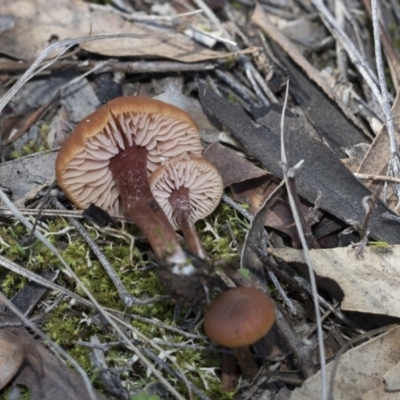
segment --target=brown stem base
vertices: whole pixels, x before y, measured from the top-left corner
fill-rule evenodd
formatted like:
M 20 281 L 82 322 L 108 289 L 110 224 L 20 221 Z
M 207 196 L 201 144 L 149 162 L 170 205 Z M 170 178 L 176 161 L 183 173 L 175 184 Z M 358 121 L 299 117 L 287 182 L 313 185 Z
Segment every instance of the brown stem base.
M 243 374 L 246 378 L 253 378 L 258 374 L 259 368 L 248 346 L 245 347 L 235 348 L 234 353 L 236 357 L 241 370 Z

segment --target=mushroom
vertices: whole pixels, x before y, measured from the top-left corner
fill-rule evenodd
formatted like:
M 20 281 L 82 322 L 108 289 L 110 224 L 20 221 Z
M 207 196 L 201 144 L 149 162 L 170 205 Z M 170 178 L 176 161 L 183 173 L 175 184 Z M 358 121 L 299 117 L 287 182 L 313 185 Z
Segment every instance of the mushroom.
M 206 255 L 195 227 L 195 222 L 209 215 L 218 205 L 222 195 L 223 189 L 223 184 L 222 179 L 217 170 L 211 163 L 200 157 L 190 157 L 187 155 L 179 157 L 173 158 L 165 162 L 152 173 L 149 178 L 150 187 L 155 198 L 164 211 L 175 230 L 181 229 L 186 239 L 189 249 L 200 258 L 205 259 Z
M 206 311 L 204 318 L 204 329 L 207 336 L 213 341 L 223 346 L 233 348 L 236 356 L 243 372 L 250 371 L 249 375 L 253 375 L 258 371 L 247 346 L 251 345 L 260 339 L 269 332 L 275 321 L 275 307 L 273 301 L 259 289 L 252 287 L 237 287 L 224 292 L 216 298 Z
M 109 102 L 80 122 L 59 151 L 56 162 L 56 176 L 59 185 L 74 204 L 79 208 L 85 208 L 93 203 L 114 215 L 127 214 L 137 225 L 149 241 L 157 257 L 178 268 L 177 273 L 189 274 L 193 269 L 182 249 L 173 228 L 151 192 L 147 176 L 169 158 L 185 153 L 195 156 L 201 156 L 202 150 L 198 130 L 195 123 L 188 114 L 176 107 L 157 100 L 140 97 L 120 97 Z

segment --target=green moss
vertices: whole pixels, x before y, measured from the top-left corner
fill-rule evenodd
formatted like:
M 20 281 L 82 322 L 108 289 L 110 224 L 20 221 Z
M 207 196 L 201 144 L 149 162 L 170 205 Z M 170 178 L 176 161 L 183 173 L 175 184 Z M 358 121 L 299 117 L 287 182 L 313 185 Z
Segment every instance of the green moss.
M 241 3 L 237 1 L 232 1 L 231 4 L 233 8 L 239 11 L 244 9 L 244 5 Z
M 63 257 L 102 306 L 116 310 L 121 316 L 125 313 L 132 313 L 172 326 L 176 325 L 174 318 L 175 305 L 168 301 L 127 308 L 120 299 L 116 289 L 99 262 L 80 235 L 62 218 L 48 218 L 39 226 L 50 242 L 59 249 Z M 47 316 L 41 327 L 46 334 L 70 353 L 86 371 L 96 387 L 101 389 L 101 384 L 98 374 L 91 361 L 92 350 L 77 343 L 81 341 L 89 342 L 92 335 L 97 335 L 101 343 L 106 343 L 119 340 L 95 312 L 82 306 L 75 304 L 66 297 Z M 144 260 L 148 259 L 146 244 L 140 241 L 140 246 L 130 247 L 131 239 L 129 235 L 139 234 L 135 227 L 128 226 L 124 232 L 116 232 L 112 235 L 107 234 L 105 230 L 97 231 L 91 226 L 86 226 L 87 230 L 122 281 L 129 293 L 140 299 L 152 298 L 163 294 L 163 289 L 155 269 L 147 269 Z M 202 241 L 209 255 L 216 260 L 237 256 L 237 250 L 232 244 L 234 238 L 241 247 L 248 225 L 229 207 L 222 203 L 213 214 L 204 221 L 200 221 L 197 226 Z M 223 393 L 218 375 L 220 366 L 220 355 L 205 351 L 162 346 L 168 354 L 175 359 L 183 374 L 194 384 L 211 398 L 230 399 L 232 395 Z M 58 260 L 43 244 L 37 241 L 26 247 L 21 244 L 21 238 L 29 237 L 26 229 L 17 222 L 9 226 L 0 228 L 0 250 L 2 255 L 19 264 L 36 272 L 52 269 L 63 269 Z M 133 362 L 133 355 L 121 346 L 104 351 L 109 368 L 117 368 L 124 371 L 120 375 L 126 386 L 131 389 L 140 390 L 155 378 L 138 362 Z M 150 339 L 158 338 L 173 343 L 182 343 L 188 339 L 153 324 L 131 319 L 133 328 Z M 1 274 L 2 281 L 1 288 L 10 297 L 26 285 L 26 279 L 2 269 Z M 83 296 L 83 292 L 67 273 L 60 273 L 56 283 Z M 163 373 L 170 382 L 185 396 L 188 389 L 175 378 Z M 59 294 L 49 293 L 46 302 L 51 304 Z M 189 342 L 203 346 L 209 343 L 193 339 Z M 174 365 L 166 359 L 165 362 L 175 369 Z M 158 350 L 152 349 L 153 353 L 158 354 Z
M 26 386 L 20 385 L 16 385 L 16 387 L 12 387 L 10 386 L 8 387 L 0 393 L 0 400 L 6 400 L 18 398 L 18 400 L 29 400 L 30 398 L 30 391 Z M 15 390 L 18 390 L 18 397 L 16 397 L 15 392 Z
M 132 397 L 131 396 L 131 400 L 160 400 L 160 397 L 157 395 L 152 395 L 150 394 L 146 391 L 141 391 L 141 392 L 137 394 Z
M 232 247 L 232 243 L 234 240 L 239 243 L 243 243 L 246 233 L 249 228 L 248 223 L 238 216 L 236 211 L 225 204 L 220 204 L 213 214 L 204 221 L 200 221 L 197 225 L 204 246 L 207 253 L 214 259 L 229 259 L 237 255 L 237 251 Z M 228 224 L 233 235 L 231 238 L 227 224 Z

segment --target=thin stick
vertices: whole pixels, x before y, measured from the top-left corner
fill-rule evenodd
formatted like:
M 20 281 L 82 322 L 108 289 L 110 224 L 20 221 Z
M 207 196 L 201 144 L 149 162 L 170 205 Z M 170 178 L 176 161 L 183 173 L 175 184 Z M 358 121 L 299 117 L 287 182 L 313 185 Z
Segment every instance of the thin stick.
M 100 263 L 112 281 L 118 292 L 121 300 L 123 301 L 126 306 L 130 307 L 135 304 L 136 305 L 142 305 L 152 303 L 158 300 L 165 300 L 169 298 L 168 296 L 162 296 L 158 299 L 152 299 L 142 300 L 135 297 L 130 294 L 126 289 L 121 280 L 95 242 L 86 231 L 82 225 L 73 217 L 67 217 L 68 220 L 74 227 L 83 238 L 98 259 Z M 62 210 L 66 210 L 64 206 L 56 199 L 53 199 L 53 203 L 57 209 Z
M 287 84 L 284 104 L 281 121 L 281 156 L 282 168 L 285 180 L 286 187 L 290 205 L 298 233 L 302 246 L 304 254 L 304 258 L 307 264 L 309 275 L 316 318 L 319 353 L 321 368 L 321 400 L 327 400 L 328 395 L 325 352 L 323 338 L 322 322 L 319 305 L 317 285 L 307 244 L 298 212 L 297 212 L 295 200 L 291 191 L 291 186 L 289 183 L 289 179 L 294 179 L 296 168 L 302 161 L 294 167 L 288 169 L 284 138 L 284 120 L 289 90 L 289 80 Z
M 162 375 L 149 360 L 145 357 L 143 355 L 137 347 L 133 345 L 127 336 L 116 322 L 116 317 L 107 313 L 81 281 L 70 266 L 64 259 L 56 248 L 37 230 L 34 231 L 34 236 L 49 249 L 53 253 L 93 304 L 105 319 L 111 325 L 124 341 L 126 345 L 133 353 L 139 357 L 142 362 L 167 389 L 179 400 L 186 400 L 180 394 Z M 20 214 L 18 210 L 1 189 L 0 190 L 0 198 L 10 210 L 12 210 L 14 215 L 27 229 L 32 230 L 33 226 L 27 219 Z M 118 319 L 118 323 L 123 324 L 125 322 Z
M 32 64 L 10 89 L 0 100 L 0 113 L 17 92 L 21 89 L 23 85 L 33 77 L 37 73 L 42 71 L 59 59 L 72 47 L 83 43 L 105 39 L 126 37 L 143 38 L 148 35 L 141 35 L 125 33 L 121 33 L 117 34 L 113 33 L 114 34 L 104 34 L 87 36 L 74 39 L 67 39 L 52 44 L 43 50 Z M 40 65 L 46 58 L 57 51 L 58 53 L 55 57 L 44 64 Z
M 374 39 L 375 55 L 380 88 L 382 97 L 382 102 L 381 106 L 385 116 L 387 132 L 388 132 L 390 143 L 391 158 L 388 167 L 388 174 L 399 177 L 400 171 L 400 158 L 398 150 L 398 146 L 395 135 L 395 130 L 388 93 L 385 76 L 382 56 L 380 36 L 380 30 L 379 21 L 377 0 L 371 0 L 372 18 Z M 396 196 L 399 202 L 400 196 L 400 185 L 395 185 Z
M 91 400 L 97 400 L 98 398 L 95 393 L 94 389 L 89 378 L 85 372 L 75 359 L 68 354 L 63 348 L 53 341 L 37 327 L 34 323 L 24 316 L 24 314 L 0 291 L 0 299 L 1 303 L 5 305 L 28 327 L 37 335 L 54 349 L 66 360 L 74 367 L 82 378 L 85 385 L 87 391 Z
M 378 102 L 382 108 L 383 100 L 381 93 L 378 86 L 378 79 L 366 61 L 362 56 L 351 40 L 341 27 L 337 23 L 335 19 L 321 0 L 311 0 L 313 4 L 324 18 L 323 19 L 327 27 L 338 40 L 340 40 L 351 60 L 370 88 Z
M 157 73 L 183 72 L 192 71 L 204 71 L 213 70 L 217 64 L 211 61 L 191 63 L 189 64 L 181 62 L 175 61 L 124 61 L 108 60 L 101 63 L 101 72 L 106 72 L 110 71 L 117 72 L 124 72 L 130 74 L 140 74 L 148 72 Z M 99 62 L 95 60 L 88 60 L 83 63 L 80 61 L 63 60 L 55 62 L 47 67 L 47 70 L 54 71 L 69 69 L 73 69 L 77 71 L 88 71 L 95 67 Z M 29 61 L 18 61 L 8 60 L 0 63 L 0 73 L 5 74 L 16 74 L 26 71 L 33 63 Z
M 393 177 L 381 175 L 366 174 L 358 173 L 354 173 L 354 176 L 362 180 L 370 180 L 383 182 L 387 182 L 400 184 L 400 177 Z

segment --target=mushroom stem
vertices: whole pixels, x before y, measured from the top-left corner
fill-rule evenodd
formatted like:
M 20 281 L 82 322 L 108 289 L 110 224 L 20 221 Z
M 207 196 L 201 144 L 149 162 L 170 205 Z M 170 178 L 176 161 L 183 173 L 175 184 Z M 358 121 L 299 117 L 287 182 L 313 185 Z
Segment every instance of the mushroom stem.
M 125 141 L 125 151 L 119 153 L 110 159 L 109 166 L 120 193 L 121 198 L 128 215 L 139 228 L 148 240 L 153 250 L 158 258 L 166 261 L 170 264 L 183 264 L 187 262 L 187 258 L 181 247 L 174 230 L 163 211 L 153 196 L 148 182 L 147 171 L 147 152 L 146 148 L 134 144 L 129 147 Z
M 189 250 L 200 258 L 202 259 L 206 259 L 207 255 L 203 247 L 195 226 L 190 217 L 191 212 L 190 212 L 189 189 L 182 186 L 177 189 L 173 190 L 169 199 L 171 205 L 174 211 L 178 225 L 182 231 L 187 243 Z
M 259 369 L 250 350 L 249 346 L 246 346 L 233 349 L 235 355 L 238 363 L 243 374 L 247 378 L 253 378 L 258 374 Z

